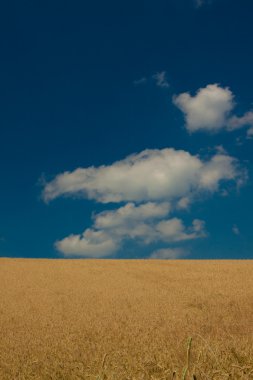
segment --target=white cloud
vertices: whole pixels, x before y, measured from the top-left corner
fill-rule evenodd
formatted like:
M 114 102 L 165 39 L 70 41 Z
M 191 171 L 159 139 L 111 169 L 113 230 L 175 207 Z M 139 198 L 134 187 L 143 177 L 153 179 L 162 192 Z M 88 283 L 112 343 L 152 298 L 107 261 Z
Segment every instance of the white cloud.
M 79 168 L 71 172 L 67 172 L 58 175 L 50 182 L 46 184 L 43 193 L 43 197 L 45 201 L 49 201 L 61 196 L 78 196 L 90 199 L 94 199 L 103 203 L 128 201 L 141 202 L 156 201 L 160 202 L 167 201 L 165 202 L 177 201 L 185 197 L 191 198 L 195 195 L 205 191 L 217 191 L 220 187 L 221 183 L 225 181 L 232 180 L 236 182 L 241 181 L 242 175 L 236 159 L 226 154 L 222 154 L 218 153 L 208 160 L 201 160 L 200 156 L 195 156 L 185 151 L 166 148 L 161 150 L 145 150 L 138 154 L 131 155 L 122 160 L 106 166 L 83 168 Z
M 231 91 L 227 88 L 220 87 L 216 84 L 211 84 L 203 88 L 199 89 L 196 95 L 192 96 L 188 93 L 184 93 L 173 97 L 173 103 L 185 114 L 186 126 L 187 130 L 192 133 L 201 130 L 210 132 L 214 132 L 224 128 L 228 116 L 234 106 L 233 98 L 234 97 Z
M 249 126 L 253 127 L 253 112 L 251 111 L 247 112 L 242 116 L 240 117 L 236 116 L 233 116 L 228 120 L 227 124 L 228 130 L 232 130 L 231 131 L 242 128 L 242 127 Z
M 155 244 L 162 243 L 173 244 L 206 236 L 205 223 L 195 218 L 191 225 L 186 226 L 182 220 L 170 214 L 187 207 L 204 193 L 222 192 L 227 189 L 222 184 L 228 181 L 232 181 L 239 185 L 244 179 L 244 171 L 240 168 L 237 160 L 226 153 L 223 149 L 219 148 L 218 152 L 209 159 L 202 159 L 185 151 L 166 148 L 161 150 L 146 150 L 138 154 L 134 154 L 107 166 L 80 168 L 72 172 L 66 172 L 57 176 L 50 182 L 45 184 L 43 196 L 46 202 L 61 196 L 79 196 L 95 200 L 104 203 L 112 202 L 117 203 L 126 202 L 126 204 L 116 209 L 104 211 L 93 215 L 93 225 L 81 234 L 71 235 L 55 243 L 56 248 L 66 256 L 105 257 L 115 254 L 122 249 L 126 242 L 133 241 L 137 244 Z
M 80 256 L 98 258 L 104 257 L 113 254 L 118 248 L 117 241 L 113 240 L 110 236 L 106 234 L 102 231 L 97 231 L 93 229 L 88 229 L 81 235 L 71 235 L 55 243 L 56 249 L 66 256 Z
M 190 198 L 186 196 L 187 197 L 182 197 L 177 203 L 176 207 L 179 209 L 185 210 L 188 209 L 189 205 L 190 207 L 191 200 Z
M 212 191 L 217 191 L 221 180 L 231 180 L 235 178 L 237 174 L 238 174 L 240 178 L 241 179 L 237 181 L 243 180 L 243 170 L 240 175 L 238 173 L 236 174 L 237 170 L 235 164 L 234 158 L 224 154 L 217 154 L 208 162 L 207 162 L 200 178 L 200 186 L 207 190 Z
M 136 239 L 147 244 L 155 240 L 160 238 L 154 228 L 156 219 L 164 219 L 169 213 L 171 208 L 169 203 L 163 202 L 158 204 L 149 202 L 148 203 L 137 206 L 132 203 L 129 203 L 115 210 L 105 211 L 93 216 L 94 222 L 94 228 L 104 230 L 104 232 L 108 233 L 117 240 L 128 239 Z
M 206 236 L 205 230 L 205 225 L 204 221 L 199 220 L 195 219 L 191 225 L 187 230 L 181 219 L 177 218 L 172 218 L 174 219 L 164 220 L 158 223 L 155 228 L 158 233 L 160 240 L 168 242 L 180 242 L 186 240 L 190 240 Z
M 133 203 L 128 203 L 124 206 L 116 210 L 102 212 L 94 217 L 95 223 L 96 228 L 105 228 L 103 229 L 112 228 L 118 228 L 119 226 L 129 224 L 131 229 L 132 223 L 139 223 L 146 220 L 160 218 L 164 217 L 169 214 L 170 208 L 170 204 L 167 202 L 160 203 L 158 204 L 149 202 L 149 203 L 144 204 L 137 206 Z
M 246 127 L 253 127 L 253 111 L 248 111 L 241 117 L 231 114 L 235 106 L 234 95 L 228 87 L 223 88 L 217 84 L 209 84 L 204 88 L 200 88 L 197 92 L 195 96 L 191 96 L 188 92 L 173 97 L 173 102 L 184 114 L 186 124 L 185 125 L 189 133 L 195 133 L 193 132 L 203 131 L 211 133 L 215 133 L 224 130 L 231 132 Z
M 140 244 L 146 244 L 164 242 L 173 243 L 205 237 L 205 222 L 198 220 L 194 220 L 190 226 L 186 227 L 181 219 L 175 218 L 167 219 L 167 216 L 170 211 L 170 205 L 166 203 L 157 204 L 153 203 L 148 203 L 137 206 L 132 203 L 129 203 L 117 209 L 103 212 L 93 216 L 93 226 L 80 235 L 71 235 L 56 243 L 56 248 L 66 256 L 73 255 L 77 255 L 87 257 L 102 257 L 109 256 L 120 250 L 125 242 L 130 241 L 135 241 Z
M 154 79 L 157 86 L 163 88 L 167 88 L 169 87 L 169 83 L 168 83 L 166 71 L 160 71 L 162 72 L 158 72 L 151 77 Z
M 178 259 L 183 257 L 186 256 L 186 252 L 181 248 L 167 248 L 163 249 L 155 250 L 154 253 L 153 251 L 149 258 L 152 259 L 159 259 L 163 260 L 170 259 Z

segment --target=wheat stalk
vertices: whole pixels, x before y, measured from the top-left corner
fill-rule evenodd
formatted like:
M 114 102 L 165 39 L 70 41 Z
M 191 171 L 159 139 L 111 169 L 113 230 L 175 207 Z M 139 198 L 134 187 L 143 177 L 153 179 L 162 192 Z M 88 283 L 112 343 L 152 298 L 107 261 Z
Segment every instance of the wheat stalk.
M 182 379 L 183 380 L 187 379 L 186 378 L 187 373 L 189 369 L 190 361 L 190 357 L 192 342 L 192 337 L 189 337 L 187 345 L 187 358 L 186 365 L 183 370 Z

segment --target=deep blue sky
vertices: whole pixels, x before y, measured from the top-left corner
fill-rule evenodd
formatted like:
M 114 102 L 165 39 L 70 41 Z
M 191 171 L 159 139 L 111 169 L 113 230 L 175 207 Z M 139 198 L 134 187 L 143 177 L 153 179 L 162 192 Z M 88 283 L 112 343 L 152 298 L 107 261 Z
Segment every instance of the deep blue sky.
M 183 114 L 171 102 L 172 95 L 188 91 L 193 93 L 209 84 L 218 83 L 223 87 L 229 87 L 235 96 L 237 104 L 235 111 L 240 115 L 251 109 L 253 102 L 253 47 L 253 26 L 252 22 L 253 4 L 251 0 L 216 0 L 198 7 L 191 0 L 123 1 L 23 1 L 2 2 L 0 9 L 1 58 L 0 63 L 0 94 L 1 98 L 0 133 L 1 194 L 0 203 L 0 256 L 29 257 L 61 257 L 54 247 L 54 242 L 71 234 L 78 234 L 91 225 L 91 213 L 114 207 L 83 199 L 59 198 L 46 205 L 42 198 L 41 176 L 50 181 L 57 174 L 80 167 L 108 165 L 131 154 L 146 149 L 159 149 L 171 147 L 188 151 L 194 155 L 222 144 L 231 156 L 237 157 L 249 172 L 249 180 L 238 193 L 234 188 L 226 198 L 214 193 L 210 198 L 194 203 L 182 218 L 187 221 L 196 218 L 205 220 L 208 237 L 187 243 L 193 258 L 253 258 L 252 213 L 253 141 L 245 138 L 245 130 L 214 134 L 198 133 L 191 135 L 185 130 Z M 165 70 L 170 88 L 161 88 L 155 85 L 152 75 Z M 147 250 L 131 248 L 120 253 L 117 257 L 142 257 Z M 133 82 L 146 77 L 146 83 L 137 85 Z M 239 228 L 239 236 L 232 232 L 233 224 Z M 236 143 L 237 136 L 243 139 L 241 144 Z

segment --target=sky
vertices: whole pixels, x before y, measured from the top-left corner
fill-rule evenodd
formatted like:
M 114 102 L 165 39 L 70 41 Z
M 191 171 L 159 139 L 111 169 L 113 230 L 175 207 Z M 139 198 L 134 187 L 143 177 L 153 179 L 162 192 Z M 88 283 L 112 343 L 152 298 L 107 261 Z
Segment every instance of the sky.
M 79 1 L 15 1 L 1 2 L 0 17 L 1 52 L 0 69 L 0 154 L 1 180 L 0 217 L 0 257 L 53 258 L 84 258 L 223 259 L 253 259 L 252 217 L 253 213 L 253 79 L 252 20 L 253 4 L 251 0 L 177 0 Z

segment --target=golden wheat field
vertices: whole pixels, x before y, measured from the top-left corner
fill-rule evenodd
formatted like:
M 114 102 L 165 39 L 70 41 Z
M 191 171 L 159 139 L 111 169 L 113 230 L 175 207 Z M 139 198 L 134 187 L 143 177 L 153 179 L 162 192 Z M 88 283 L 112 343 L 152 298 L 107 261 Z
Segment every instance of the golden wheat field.
M 253 261 L 187 261 L 132 260 L 60 260 L 0 259 L 0 380 L 61 379 L 127 380 L 134 379 L 253 379 Z

